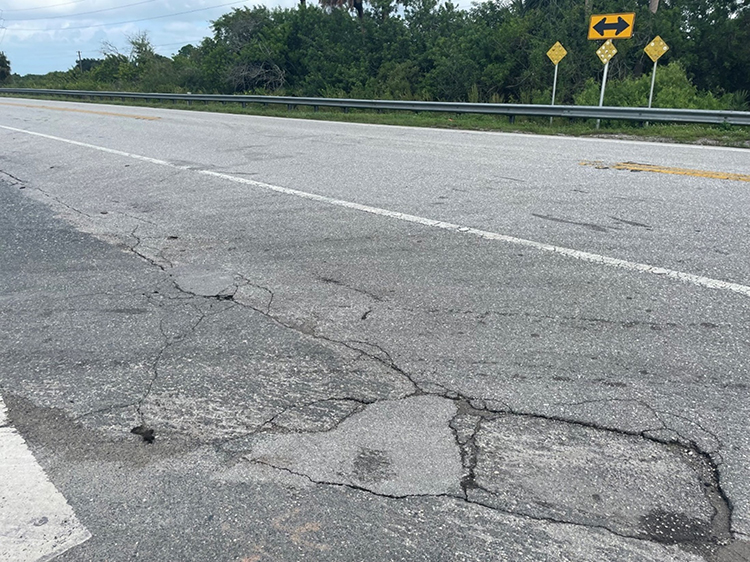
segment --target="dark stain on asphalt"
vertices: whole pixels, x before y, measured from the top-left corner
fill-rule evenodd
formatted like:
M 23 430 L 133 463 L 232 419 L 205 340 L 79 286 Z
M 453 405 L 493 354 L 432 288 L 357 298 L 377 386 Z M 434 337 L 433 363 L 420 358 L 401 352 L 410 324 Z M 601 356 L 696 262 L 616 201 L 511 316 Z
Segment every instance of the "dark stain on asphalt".
M 627 384 L 622 382 L 616 381 L 610 381 L 602 378 L 598 378 L 593 381 L 609 387 L 616 388 L 626 388 Z
M 6 392 L 3 397 L 8 409 L 8 416 L 17 431 L 23 435 L 26 441 L 54 452 L 74 461 L 116 462 L 123 466 L 132 467 L 142 467 L 162 459 L 183 455 L 200 447 L 201 443 L 197 440 L 170 432 L 166 440 L 162 439 L 160 447 L 143 447 L 140 440 L 136 441 L 129 436 L 125 438 L 99 431 L 94 423 L 86 423 L 86 417 L 79 419 L 73 419 L 59 408 L 37 406 L 24 397 Z M 135 406 L 124 406 L 129 409 Z M 105 408 L 102 415 L 106 415 Z
M 690 517 L 682 513 L 672 512 L 661 510 L 653 510 L 641 518 L 641 527 L 650 540 L 665 544 L 694 543 L 701 543 L 712 540 L 712 532 L 710 524 Z
M 144 442 L 151 444 L 155 441 L 155 437 L 154 430 L 143 425 L 139 425 L 131 429 L 131 433 L 141 436 Z
M 581 226 L 597 232 L 608 232 L 608 229 L 602 226 L 593 223 L 589 223 L 573 221 L 559 218 L 548 215 L 543 215 L 535 213 L 531 213 L 531 215 L 537 218 L 560 223 Z
M 652 230 L 654 228 L 651 226 L 646 224 L 619 218 L 614 216 L 609 217 L 620 223 L 636 227 L 644 228 L 648 230 Z
M 396 475 L 392 469 L 392 461 L 388 453 L 385 451 L 366 448 L 361 448 L 357 456 L 354 461 L 353 470 L 354 477 L 361 482 L 373 483 L 385 481 Z

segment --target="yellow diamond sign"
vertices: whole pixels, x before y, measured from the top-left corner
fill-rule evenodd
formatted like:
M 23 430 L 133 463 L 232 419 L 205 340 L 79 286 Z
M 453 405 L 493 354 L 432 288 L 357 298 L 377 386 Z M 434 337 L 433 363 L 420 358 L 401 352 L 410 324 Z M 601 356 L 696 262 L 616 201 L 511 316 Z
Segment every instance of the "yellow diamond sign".
M 668 45 L 662 40 L 660 36 L 656 36 L 646 47 L 644 50 L 646 54 L 650 57 L 653 62 L 656 62 L 660 57 L 666 53 L 669 49 Z
M 566 50 L 558 40 L 547 52 L 547 55 L 554 65 L 557 65 L 567 54 Z
M 611 59 L 617 52 L 617 50 L 611 40 L 608 40 L 599 47 L 596 52 L 603 64 L 607 64 Z

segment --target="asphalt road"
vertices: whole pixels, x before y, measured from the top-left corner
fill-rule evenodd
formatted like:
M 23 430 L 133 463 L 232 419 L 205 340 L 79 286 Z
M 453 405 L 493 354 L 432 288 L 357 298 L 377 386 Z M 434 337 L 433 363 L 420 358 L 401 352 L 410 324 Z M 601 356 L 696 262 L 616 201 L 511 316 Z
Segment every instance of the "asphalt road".
M 61 553 L 56 560 L 423 561 L 750 561 L 750 182 L 750 154 L 746 150 L 606 140 L 414 129 L 1 98 L 0 105 L 0 392 L 8 413 L 0 428 L 21 437 L 50 482 L 75 515 L 7 515 L 26 482 L 0 489 L 7 516 L 0 520 L 0 560 L 20 560 L 34 530 L 38 548 Z M 0 438 L 0 474 L 11 466 Z M 659 171 L 631 171 L 625 163 L 650 164 Z

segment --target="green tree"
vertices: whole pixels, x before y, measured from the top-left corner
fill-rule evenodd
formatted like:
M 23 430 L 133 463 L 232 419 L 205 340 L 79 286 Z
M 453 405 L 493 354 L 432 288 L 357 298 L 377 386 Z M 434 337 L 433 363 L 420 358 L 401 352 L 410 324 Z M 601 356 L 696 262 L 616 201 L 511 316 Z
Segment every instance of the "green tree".
M 129 38 L 127 52 L 105 47 L 102 60 L 86 61 L 86 72 L 58 72 L 39 77 L 15 78 L 15 83 L 32 87 L 95 88 L 218 93 L 250 92 L 313 96 L 332 96 L 549 103 L 554 68 L 545 53 L 558 40 L 569 52 L 559 67 L 557 103 L 569 103 L 595 96 L 604 68 L 594 53 L 599 43 L 586 40 L 590 13 L 636 11 L 636 28 L 632 39 L 615 41 L 619 54 L 610 62 L 608 96 L 615 103 L 642 105 L 652 63 L 642 50 L 657 33 L 671 48 L 660 62 L 656 103 L 669 106 L 708 107 L 719 105 L 739 109 L 747 107 L 750 78 L 750 0 L 486 0 L 465 11 L 444 0 L 320 0 L 313 5 L 303 2 L 292 8 L 245 7 L 229 11 L 212 22 L 212 34 L 196 46 L 186 45 L 172 59 L 158 55 L 145 32 Z
M 673 9 L 678 9 L 683 38 L 681 58 L 698 88 L 720 91 L 750 90 L 750 74 L 747 69 L 750 64 L 750 0 L 681 0 Z
M 11 69 L 10 62 L 4 52 L 0 52 L 0 84 L 4 83 L 10 78 L 11 74 Z
M 88 58 L 84 58 L 79 61 L 76 61 L 73 68 L 78 68 L 80 72 L 81 70 L 85 73 L 90 71 L 97 66 L 103 62 L 99 59 Z

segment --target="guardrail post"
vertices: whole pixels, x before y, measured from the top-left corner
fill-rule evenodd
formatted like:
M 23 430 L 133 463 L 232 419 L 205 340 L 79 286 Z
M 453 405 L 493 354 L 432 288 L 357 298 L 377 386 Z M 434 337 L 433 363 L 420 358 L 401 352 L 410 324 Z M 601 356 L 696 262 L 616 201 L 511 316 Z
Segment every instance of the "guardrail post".
M 510 124 L 514 124 L 516 116 L 514 115 L 508 115 L 508 119 Z
M 320 111 L 319 110 L 319 106 L 315 105 L 313 107 L 313 111 L 316 112 Z
M 245 102 L 241 102 L 241 106 L 242 108 L 246 108 L 247 107 L 247 103 Z

